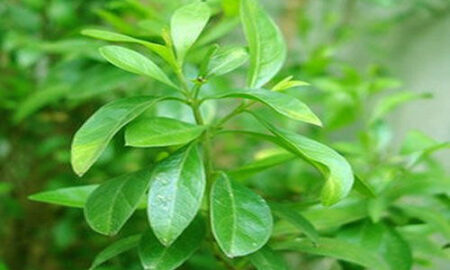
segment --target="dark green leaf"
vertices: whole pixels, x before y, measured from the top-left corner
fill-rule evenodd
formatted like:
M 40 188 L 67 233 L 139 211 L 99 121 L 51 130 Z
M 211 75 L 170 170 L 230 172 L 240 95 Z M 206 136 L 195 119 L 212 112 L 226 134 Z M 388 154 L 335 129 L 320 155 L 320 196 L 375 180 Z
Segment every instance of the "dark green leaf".
M 136 147 L 158 147 L 176 145 L 183 145 L 199 137 L 205 129 L 205 127 L 184 122 L 169 118 L 157 117 L 159 118 L 149 118 L 140 120 L 132 123 L 126 128 L 125 137 L 126 145 Z
M 55 190 L 47 191 L 35 194 L 28 197 L 31 200 L 41 202 L 71 207 L 79 208 L 83 208 L 89 195 L 99 186 L 97 185 L 86 185 L 88 186 L 83 186 L 64 188 Z
M 211 223 L 214 236 L 220 247 L 225 253 L 229 257 L 243 256 L 251 253 L 261 248 L 268 240 L 271 234 L 273 221 L 270 210 L 265 201 L 259 196 L 248 189 L 232 182 L 225 173 L 221 173 L 213 185 L 211 192 Z
M 219 76 L 225 74 L 234 70 L 243 65 L 248 59 L 248 54 L 243 47 L 231 47 L 229 48 L 222 48 L 217 51 L 212 57 L 209 63 L 209 67 L 208 69 L 207 76 Z
M 148 58 L 137 52 L 120 46 L 112 45 L 100 47 L 100 52 L 103 57 L 108 61 L 114 65 L 126 71 L 133 73 L 150 77 L 176 89 L 178 88 L 157 65 L 152 61 Z
M 273 21 L 263 9 L 259 5 L 257 0 L 241 0 L 240 14 L 246 38 L 249 46 L 250 56 L 250 67 L 246 85 L 251 88 L 259 88 L 269 81 L 280 69 L 285 59 L 286 51 L 286 46 L 282 36 L 281 32 Z
M 113 235 L 117 233 L 131 216 L 138 206 L 148 187 L 150 182 L 150 172 L 146 171 L 137 172 L 121 176 L 108 181 L 100 185 L 88 198 L 84 211 L 87 222 L 93 230 L 106 235 Z
M 172 38 L 177 54 L 178 60 L 182 62 L 187 52 L 197 39 L 201 33 L 208 21 L 210 16 L 210 9 L 206 3 L 199 1 L 183 6 L 175 11 L 171 19 L 171 34 Z
M 71 156 L 72 167 L 77 174 L 81 176 L 87 171 L 98 158 L 116 133 L 125 125 L 141 114 L 151 106 L 163 98 L 148 97 L 136 97 L 126 98 L 114 101 L 102 107 L 90 117 L 76 133 L 72 141 Z
M 193 221 L 173 244 L 169 246 L 162 245 L 151 231 L 145 233 L 139 246 L 139 256 L 144 269 L 161 270 L 170 270 L 178 268 L 182 264 L 199 248 L 205 236 L 205 223 L 199 218 L 193 219 Z
M 169 246 L 179 237 L 196 215 L 200 206 L 203 197 L 205 186 L 205 176 L 203 162 L 201 157 L 195 144 L 192 144 L 179 150 L 164 160 L 155 167 L 151 176 L 152 182 L 148 196 L 148 215 L 151 226 L 156 236 L 163 245 Z
M 264 246 L 264 247 L 249 256 L 251 263 L 255 266 L 257 270 L 286 270 L 288 269 L 285 262 L 281 256 L 267 246 Z
M 95 258 L 90 268 L 88 269 L 92 270 L 96 268 L 100 265 L 109 260 L 115 257 L 120 254 L 125 252 L 135 247 L 137 247 L 141 238 L 141 235 L 133 235 L 119 240 L 110 245 L 100 252 Z

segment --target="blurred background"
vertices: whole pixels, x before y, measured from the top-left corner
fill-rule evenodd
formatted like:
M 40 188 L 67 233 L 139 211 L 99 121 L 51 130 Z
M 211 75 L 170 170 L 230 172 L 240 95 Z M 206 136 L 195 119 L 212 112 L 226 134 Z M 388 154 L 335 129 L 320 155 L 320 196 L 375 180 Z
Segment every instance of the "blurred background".
M 39 269 L 87 269 L 94 254 L 111 241 L 89 230 L 79 209 L 67 209 L 28 201 L 28 196 L 39 191 L 83 184 L 96 183 L 128 171 L 134 171 L 165 155 L 159 150 L 131 150 L 123 147 L 123 140 L 118 136 L 95 167 L 81 179 L 77 178 L 70 168 L 70 141 L 75 131 L 100 106 L 115 98 L 152 92 L 158 86 L 155 82 L 119 70 L 101 60 L 96 48 L 103 44 L 80 35 L 81 29 L 98 26 L 149 40 L 160 41 L 156 36 L 168 22 L 170 13 L 184 1 L 138 0 L 109 1 L 100 0 L 1 0 L 0 8 L 0 270 Z M 305 102 L 313 105 L 325 123 L 327 133 L 320 133 L 324 141 L 354 140 L 366 107 L 383 99 L 385 89 L 410 90 L 410 94 L 397 97 L 392 103 L 415 100 L 395 110 L 388 116 L 390 148 L 399 148 L 410 130 L 418 130 L 439 141 L 450 140 L 450 0 L 280 0 L 262 2 L 281 27 L 289 47 L 288 60 L 279 78 L 290 75 L 312 84 L 302 94 Z M 218 19 L 228 35 L 224 42 L 244 42 L 238 25 L 236 0 L 208 1 L 216 10 Z M 235 153 L 242 152 L 239 140 L 234 149 L 222 149 L 219 142 L 215 149 L 224 153 L 217 164 L 237 164 L 247 157 L 236 157 Z M 157 113 L 180 118 L 185 115 L 182 109 L 165 105 L 156 108 Z M 131 254 L 114 260 L 127 269 L 137 269 L 135 255 Z M 230 80 L 216 81 L 216 85 L 229 86 L 243 80 L 246 72 L 241 70 Z M 438 152 L 438 159 L 447 171 L 450 167 L 450 156 L 448 152 Z M 145 226 L 143 212 L 132 219 L 134 225 L 125 228 L 131 230 Z M 105 269 L 123 269 L 113 265 Z

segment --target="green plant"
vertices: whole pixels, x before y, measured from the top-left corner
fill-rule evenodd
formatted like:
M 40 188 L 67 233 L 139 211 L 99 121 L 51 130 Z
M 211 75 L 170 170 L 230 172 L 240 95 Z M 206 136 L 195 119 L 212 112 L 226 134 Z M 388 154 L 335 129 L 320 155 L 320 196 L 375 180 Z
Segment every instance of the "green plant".
M 211 43 L 207 35 L 201 35 L 215 9 L 202 2 L 195 2 L 181 7 L 171 16 L 170 31 L 164 30 L 161 36 L 162 44 L 104 30 L 86 29 L 84 35 L 107 41 L 126 43 L 136 49 L 113 45 L 101 47 L 100 54 L 109 62 L 123 70 L 158 80 L 162 95 L 156 96 L 135 96 L 115 100 L 99 109 L 76 133 L 72 143 L 71 162 L 74 171 L 81 176 L 98 160 L 113 138 L 124 127 L 125 145 L 136 148 L 158 147 L 165 156 L 155 158 L 153 165 L 118 177 L 101 184 L 67 188 L 33 195 L 31 199 L 84 209 L 85 218 L 92 229 L 104 235 L 117 235 L 137 209 L 146 209 L 150 227 L 146 229 L 134 228 L 133 233 L 116 241 L 97 256 L 90 268 L 95 268 L 118 254 L 137 247 L 142 266 L 146 269 L 175 269 L 187 260 L 194 269 L 249 269 L 288 269 L 280 255 L 286 251 L 299 251 L 305 254 L 326 256 L 374 269 L 411 269 L 412 259 L 410 248 L 400 230 L 419 234 L 440 231 L 449 232 L 445 219 L 394 202 L 403 195 L 397 185 L 403 186 L 406 193 L 417 190 L 424 179 L 434 178 L 439 170 L 427 171 L 419 177 L 412 170 L 412 166 L 423 160 L 429 161 L 428 156 L 431 152 L 449 145 L 435 143 L 424 135 L 413 133 L 412 144 L 407 142 L 401 154 L 385 158 L 386 126 L 383 120 L 385 114 L 404 101 L 415 99 L 415 95 L 401 94 L 385 99 L 365 121 L 360 141 L 335 143 L 335 148 L 346 154 L 358 176 L 344 157 L 333 149 L 315 140 L 298 134 L 298 122 L 321 126 L 321 122 L 307 105 L 286 92 L 291 88 L 307 84 L 289 77 L 270 84 L 284 63 L 286 50 L 280 31 L 255 0 L 241 0 L 240 16 L 249 49 L 241 46 L 221 47 Z M 326 107 L 330 113 L 327 118 L 338 115 L 339 123 L 327 121 L 338 127 L 355 120 L 344 117 L 348 108 L 357 116 L 367 96 L 380 90 L 353 79 L 356 71 L 345 69 L 349 78 L 312 80 L 317 85 L 333 86 L 338 90 L 325 93 Z M 265 146 L 257 160 L 243 166 L 218 166 L 217 159 L 220 138 L 232 134 L 245 138 L 241 151 L 251 149 L 245 143 Z M 243 184 L 244 178 L 281 164 L 294 170 L 264 178 L 269 182 L 280 182 L 283 186 L 280 196 L 256 184 L 246 183 L 265 196 L 269 202 Z M 152 110 L 156 105 L 178 104 L 168 108 L 190 108 L 193 122 L 158 116 Z M 247 61 L 249 65 L 245 88 L 235 88 L 218 80 L 243 66 Z M 241 101 L 234 109 L 222 116 L 216 116 L 207 108 L 208 104 L 230 99 Z M 325 124 L 325 132 L 315 127 L 304 128 L 305 134 L 325 139 L 329 131 Z M 431 194 L 436 195 L 448 182 L 442 172 L 433 184 Z M 390 181 L 399 175 L 419 179 L 416 188 L 404 182 Z M 411 217 L 431 222 L 424 227 L 416 227 Z M 292 185 L 279 176 L 296 178 L 300 185 Z M 357 85 L 355 93 L 346 92 L 347 83 Z M 425 202 L 434 206 L 439 203 L 428 197 Z M 347 104 L 336 102 L 342 95 Z M 249 123 L 257 128 L 241 128 Z M 323 177 L 303 165 L 316 169 Z M 341 203 L 350 193 L 353 186 L 355 192 Z M 289 129 L 279 128 L 285 124 Z

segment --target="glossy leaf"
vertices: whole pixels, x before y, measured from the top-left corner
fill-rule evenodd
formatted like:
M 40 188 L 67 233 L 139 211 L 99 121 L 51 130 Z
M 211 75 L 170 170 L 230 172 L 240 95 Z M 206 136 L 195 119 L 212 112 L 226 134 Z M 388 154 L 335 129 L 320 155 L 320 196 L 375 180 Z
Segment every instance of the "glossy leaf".
M 286 46 L 282 36 L 281 32 L 273 21 L 263 9 L 259 5 L 257 0 L 241 0 L 240 13 L 241 21 L 243 25 L 245 35 L 249 46 L 250 58 L 250 64 L 249 73 L 247 79 L 247 86 L 251 88 L 259 88 L 269 81 L 281 68 L 285 59 L 286 51 Z
M 143 236 L 139 246 L 139 256 L 144 269 L 165 270 L 170 270 L 175 269 L 182 265 L 201 245 L 206 233 L 204 221 L 199 218 L 193 219 L 193 221 L 173 244 L 169 246 L 162 245 L 151 231 L 149 231 Z
M 137 247 L 141 238 L 141 235 L 133 235 L 125 238 L 123 238 L 113 243 L 100 252 L 95 258 L 90 268 L 88 269 L 92 270 L 95 269 L 102 264 L 107 261 L 135 247 Z
M 137 52 L 124 47 L 114 45 L 110 45 L 99 48 L 100 52 L 103 57 L 112 64 L 126 71 L 133 73 L 150 77 L 163 83 L 174 88 L 178 88 L 174 84 L 160 68 L 152 61 L 148 58 L 141 54 Z
M 211 223 L 214 236 L 223 252 L 229 257 L 243 256 L 254 252 L 262 247 L 268 240 L 271 234 L 273 222 L 270 209 L 266 203 L 261 197 L 250 190 L 231 181 L 226 174 L 221 173 L 213 185 L 211 192 Z
M 229 48 L 222 48 L 217 51 L 212 57 L 209 63 L 209 67 L 208 69 L 207 76 L 214 76 L 212 75 L 219 76 L 225 74 L 234 70 L 238 68 L 247 62 L 248 58 L 248 53 L 244 48 L 240 47 L 231 47 Z
M 302 232 L 312 241 L 316 243 L 319 239 L 319 235 L 314 226 L 309 222 L 310 221 L 301 215 L 301 214 L 290 208 L 281 204 L 275 203 L 270 203 L 270 207 L 275 215 L 281 218 L 286 220 L 290 223 L 297 227 Z
M 287 241 L 279 243 L 273 246 L 277 250 L 295 251 L 335 258 L 360 265 L 370 269 L 385 270 L 389 270 L 390 268 L 382 258 L 371 250 L 363 247 L 363 246 L 348 242 L 334 238 L 320 238 L 318 243 L 314 244 L 308 240 L 302 239 Z
M 187 52 L 194 43 L 198 38 L 209 19 L 210 15 L 210 9 L 206 3 L 199 1 L 183 6 L 175 11 L 171 19 L 171 34 L 174 46 L 176 50 L 177 56 L 179 61 L 182 62 Z
M 157 117 L 159 118 L 149 118 L 140 120 L 132 123 L 126 128 L 125 137 L 126 145 L 136 147 L 158 147 L 176 145 L 183 145 L 199 137 L 205 129 L 205 127 L 184 122 L 169 118 Z
M 195 217 L 198 211 L 203 197 L 205 186 L 205 175 L 203 161 L 195 144 L 192 144 L 179 150 L 164 160 L 155 167 L 151 176 L 152 182 L 148 196 L 148 215 L 151 226 L 156 236 L 163 245 L 168 246 L 172 244 L 182 233 Z
M 345 158 L 329 147 L 311 139 L 293 132 L 276 128 L 260 117 L 255 115 L 259 121 L 265 125 L 273 134 L 281 140 L 283 146 L 305 160 L 309 162 L 321 171 L 327 179 L 321 194 L 322 203 L 328 206 L 336 203 L 348 195 L 354 182 L 354 177 L 351 167 Z
M 250 260 L 251 263 L 255 266 L 257 270 L 286 270 L 288 269 L 285 262 L 281 256 L 277 253 L 267 246 L 265 246 L 256 252 L 252 254 L 249 256 Z
M 30 200 L 64 206 L 71 207 L 79 208 L 83 208 L 89 195 L 99 186 L 97 185 L 87 185 L 85 186 L 79 186 L 75 187 L 63 188 L 55 190 L 41 192 L 36 194 L 34 194 L 28 197 Z
M 256 100 L 270 107 L 277 112 L 292 119 L 321 126 L 322 124 L 318 117 L 312 112 L 308 106 L 296 98 L 292 96 L 285 94 L 262 89 L 235 89 L 231 90 L 227 90 L 225 93 L 207 97 L 206 99 L 240 98 Z
M 108 181 L 100 185 L 89 197 L 84 210 L 85 218 L 92 229 L 102 234 L 109 235 L 113 235 L 117 233 L 131 216 L 138 206 L 148 187 L 150 182 L 150 172 L 146 171 L 137 172 L 121 176 Z
M 122 127 L 137 117 L 154 104 L 163 99 L 147 96 L 134 97 L 121 99 L 112 102 L 102 107 L 89 118 L 76 133 L 72 141 L 71 156 L 71 161 L 73 169 L 80 176 L 84 174 L 93 164 L 99 157 L 113 137 Z

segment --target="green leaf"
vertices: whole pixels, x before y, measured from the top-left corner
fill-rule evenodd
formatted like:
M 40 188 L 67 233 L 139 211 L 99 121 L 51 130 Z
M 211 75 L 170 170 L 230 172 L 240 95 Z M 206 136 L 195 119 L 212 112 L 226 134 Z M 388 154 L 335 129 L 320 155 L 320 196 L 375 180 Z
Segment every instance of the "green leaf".
M 375 192 L 368 182 L 362 178 L 356 175 L 354 175 L 354 180 L 355 178 L 354 185 L 354 189 L 362 195 L 363 195 L 369 198 L 375 198 L 376 196 Z
M 205 176 L 203 162 L 196 145 L 192 144 L 179 150 L 164 160 L 155 167 L 151 176 L 152 182 L 148 196 L 148 215 L 151 226 L 156 236 L 163 245 L 168 246 L 172 244 L 182 233 L 195 217 L 200 207 L 204 192 L 205 186 Z
M 72 169 L 81 177 L 95 162 L 99 157 L 113 137 L 122 127 L 137 117 L 154 104 L 163 99 L 147 96 L 126 98 L 114 101 L 102 107 L 89 118 L 76 133 L 72 141 L 71 156 Z
M 324 205 L 328 206 L 336 203 L 348 195 L 354 182 L 354 176 L 350 165 L 345 158 L 329 147 L 311 139 L 293 132 L 276 128 L 255 114 L 253 114 L 268 130 L 281 140 L 281 146 L 284 146 L 288 150 L 296 154 L 316 167 L 320 171 L 323 173 L 327 180 L 322 190 L 321 196 L 322 202 Z
M 246 50 L 242 47 L 230 47 L 228 48 L 222 48 L 217 51 L 212 57 L 209 63 L 209 67 L 208 69 L 207 76 L 219 76 L 225 74 L 234 70 L 238 68 L 244 64 L 248 59 L 248 54 Z
M 383 259 L 371 250 L 367 249 L 362 246 L 337 239 L 329 238 L 320 238 L 318 243 L 314 244 L 308 240 L 302 239 L 287 241 L 275 244 L 274 247 L 277 250 L 297 251 L 322 256 L 331 257 L 360 265 L 371 269 L 384 270 L 389 270 L 389 267 Z
M 296 80 L 292 80 L 293 76 L 288 76 L 279 82 L 274 86 L 272 88 L 273 91 L 284 91 L 284 90 L 300 86 L 308 86 L 309 84 L 309 83 L 302 81 Z
M 421 220 L 426 223 L 430 224 L 434 229 L 442 234 L 446 239 L 450 241 L 450 226 L 449 219 L 439 211 L 437 211 L 428 207 L 410 206 L 406 206 L 402 205 L 401 210 L 406 212 L 410 216 Z
M 231 181 L 226 174 L 221 173 L 213 185 L 211 192 L 211 223 L 214 236 L 220 247 L 228 257 L 243 256 L 254 252 L 262 247 L 268 240 L 271 234 L 273 222 L 270 210 L 264 199 L 250 190 Z
M 291 153 L 287 152 L 279 152 L 264 158 L 258 159 L 252 162 L 231 170 L 226 173 L 233 177 L 238 179 L 245 178 L 255 173 L 257 173 L 280 164 L 283 164 L 297 157 Z
M 171 34 L 174 45 L 176 50 L 177 56 L 179 61 L 182 62 L 187 52 L 197 39 L 201 33 L 208 21 L 210 16 L 210 9 L 206 3 L 202 2 L 196 2 L 183 6 L 175 11 L 171 19 Z
M 283 93 L 275 92 L 263 89 L 234 89 L 232 90 L 227 90 L 227 92 L 204 98 L 207 99 L 239 98 L 255 100 L 260 102 L 270 107 L 277 112 L 292 119 L 321 126 L 322 124 L 318 117 L 312 112 L 308 106 L 296 98 L 292 96 Z
M 85 185 L 87 186 L 82 186 L 65 188 L 54 190 L 42 192 L 32 195 L 28 197 L 30 200 L 52 204 L 78 208 L 83 208 L 88 197 L 99 185 Z
M 138 246 L 139 242 L 141 239 L 141 235 L 134 235 L 123 238 L 113 243 L 100 252 L 95 258 L 90 268 L 88 269 L 92 270 L 96 268 L 105 262 L 115 257 L 120 254 L 125 252 L 133 248 Z
M 264 246 L 264 247 L 249 256 L 251 263 L 255 266 L 257 270 L 286 270 L 288 269 L 285 262 L 281 256 L 277 253 L 267 246 Z
M 102 234 L 109 235 L 113 235 L 117 233 L 131 216 L 138 206 L 148 187 L 150 182 L 150 172 L 146 171 L 137 172 L 121 176 L 108 181 L 102 184 L 89 196 L 84 210 L 85 218 L 92 229 Z
M 148 58 L 141 54 L 135 51 L 120 46 L 112 45 L 104 46 L 99 49 L 102 56 L 108 61 L 112 64 L 126 71 L 133 73 L 150 77 L 176 89 L 178 88 L 157 65 L 152 61 Z
M 286 53 L 286 46 L 280 31 L 272 19 L 268 15 L 259 5 L 257 0 L 241 0 L 240 14 L 246 38 L 249 46 L 250 58 L 250 67 L 247 79 L 247 86 L 251 88 L 259 88 L 269 81 L 281 68 L 285 59 Z
M 281 218 L 286 220 L 295 226 L 306 235 L 309 239 L 315 243 L 318 243 L 319 235 L 314 226 L 309 221 L 309 220 L 304 217 L 293 209 L 278 203 L 270 203 L 270 207 L 275 215 Z
M 205 129 L 205 127 L 184 122 L 169 118 L 157 117 L 159 118 L 149 118 L 140 120 L 132 123 L 126 128 L 125 137 L 126 145 L 136 147 L 157 147 L 177 145 L 183 145 L 199 137 Z
M 139 246 L 139 256 L 144 269 L 148 270 L 152 269 L 157 270 L 170 270 L 175 269 L 182 265 L 200 246 L 206 234 L 205 225 L 202 219 L 196 217 L 193 221 L 173 244 L 169 246 L 162 245 L 151 231 L 144 234 Z

